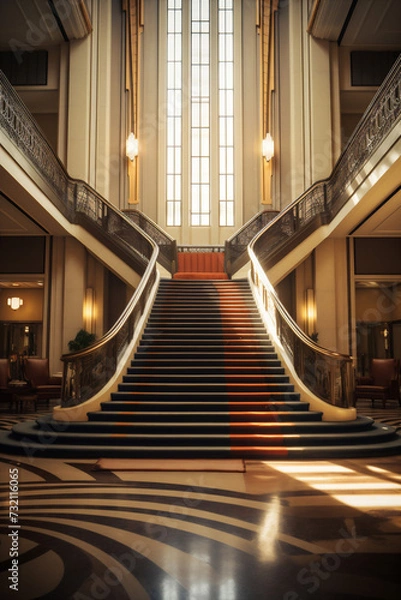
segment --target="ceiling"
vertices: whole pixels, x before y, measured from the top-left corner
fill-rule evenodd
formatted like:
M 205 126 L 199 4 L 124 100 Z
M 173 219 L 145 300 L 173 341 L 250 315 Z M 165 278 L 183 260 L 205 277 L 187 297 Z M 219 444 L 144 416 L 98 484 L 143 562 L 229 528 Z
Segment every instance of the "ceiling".
M 375 211 L 360 222 L 358 226 L 352 231 L 352 235 L 358 237 L 399 237 L 401 233 L 401 191 L 399 191 L 393 194 Z
M 351 46 L 357 49 L 362 47 L 373 49 L 380 47 L 400 49 L 401 36 L 401 0 L 335 0 L 315 0 L 312 8 L 308 30 L 315 37 L 336 42 L 342 46 Z
M 28 51 L 34 49 L 47 48 L 68 41 L 85 37 L 91 30 L 90 15 L 85 2 L 78 2 L 74 0 L 65 0 L 61 2 L 56 0 L 0 0 L 0 50 L 10 50 L 14 52 Z

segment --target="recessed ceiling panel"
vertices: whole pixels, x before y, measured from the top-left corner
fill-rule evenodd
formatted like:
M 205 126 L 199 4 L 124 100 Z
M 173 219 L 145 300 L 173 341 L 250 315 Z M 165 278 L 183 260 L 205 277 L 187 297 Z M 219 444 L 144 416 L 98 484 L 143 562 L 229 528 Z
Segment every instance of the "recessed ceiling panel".
M 341 46 L 367 46 L 365 47 L 380 46 L 387 47 L 389 46 L 400 47 L 401 43 L 401 4 L 400 0 L 358 0 L 356 6 L 341 42 Z
M 0 235 L 43 235 L 43 230 L 34 223 L 30 218 L 11 203 L 0 193 Z
M 399 237 L 401 230 L 401 190 L 395 194 L 368 218 L 356 229 L 353 232 L 355 236 L 374 237 Z

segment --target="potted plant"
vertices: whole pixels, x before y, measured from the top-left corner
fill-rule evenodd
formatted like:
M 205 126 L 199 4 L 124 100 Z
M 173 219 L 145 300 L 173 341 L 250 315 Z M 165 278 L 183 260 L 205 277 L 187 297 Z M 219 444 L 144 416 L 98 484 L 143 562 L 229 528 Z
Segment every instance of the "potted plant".
M 95 341 L 96 337 L 95 333 L 90 333 L 83 329 L 79 330 L 74 339 L 68 342 L 68 347 L 71 352 L 75 352 L 83 349 L 91 345 Z

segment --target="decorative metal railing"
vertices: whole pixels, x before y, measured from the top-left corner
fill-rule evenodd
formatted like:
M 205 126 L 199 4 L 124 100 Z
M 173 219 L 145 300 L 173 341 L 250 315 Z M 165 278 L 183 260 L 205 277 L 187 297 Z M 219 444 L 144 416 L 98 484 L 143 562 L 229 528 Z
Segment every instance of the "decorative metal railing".
M 170 236 L 158 225 L 154 222 L 146 215 L 137 209 L 131 208 L 123 211 L 134 223 L 149 235 L 149 237 L 159 246 L 159 255 L 158 260 L 173 276 L 177 269 L 177 241 Z
M 197 253 L 220 253 L 224 251 L 224 246 L 218 245 L 181 245 L 177 247 L 178 252 Z
M 270 326 L 270 330 L 274 331 L 301 381 L 317 396 L 327 402 L 336 406 L 347 408 L 352 405 L 353 383 L 353 360 L 351 356 L 339 354 L 325 349 L 314 343 L 296 324 L 280 301 L 273 287 L 270 283 L 253 250 L 251 245 L 249 251 L 251 259 L 251 269 L 252 279 L 258 294 L 262 307 Z
M 230 278 L 235 273 L 249 261 L 248 246 L 251 241 L 269 222 L 273 220 L 279 211 L 268 210 L 264 210 L 254 216 L 246 223 L 232 236 L 226 241 L 224 250 L 225 254 L 225 271 Z
M 289 244 L 294 247 L 321 225 L 332 221 L 347 202 L 349 195 L 346 190 L 392 129 L 399 123 L 401 114 L 401 54 L 371 102 L 336 164 L 330 178 L 316 183 L 280 213 L 280 217 L 266 227 L 261 236 L 255 241 L 254 248 L 260 262 L 266 270 L 288 252 Z
M 69 177 L 64 167 L 47 142 L 35 121 L 19 97 L 2 72 L 0 70 L 0 126 L 14 143 L 36 171 L 38 175 L 37 182 L 43 189 L 56 208 L 66 217 L 69 222 L 83 226 L 138 273 L 143 277 L 123 313 L 113 327 L 100 339 L 90 347 L 82 351 L 63 355 L 64 371 L 61 403 L 63 407 L 79 404 L 88 399 L 101 389 L 115 372 L 119 361 L 131 339 L 157 278 L 156 264 L 158 253 L 158 247 L 145 232 L 114 206 L 102 197 L 86 183 Z
M 399 124 L 401 113 L 401 56 L 396 62 L 372 101 L 340 157 L 331 175 L 327 180 L 318 182 L 284 210 L 254 238 L 249 247 L 249 252 L 251 259 L 251 275 L 266 315 L 301 380 L 319 397 L 332 404 L 345 407 L 351 406 L 353 385 L 353 360 L 351 356 L 331 352 L 317 345 L 303 333 L 282 305 L 265 272 L 287 251 L 290 246 L 294 246 L 322 224 L 331 222 L 345 205 L 349 198 L 347 191 L 364 166 L 392 130 Z

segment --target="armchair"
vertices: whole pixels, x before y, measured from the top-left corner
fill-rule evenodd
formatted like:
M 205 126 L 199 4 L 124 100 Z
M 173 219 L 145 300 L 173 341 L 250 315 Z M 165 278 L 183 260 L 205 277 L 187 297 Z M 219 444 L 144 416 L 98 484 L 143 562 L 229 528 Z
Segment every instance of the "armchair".
M 47 358 L 37 358 L 27 357 L 24 361 L 24 374 L 30 386 L 37 396 L 37 401 L 45 400 L 48 407 L 50 399 L 60 399 L 61 395 L 61 377 L 52 377 L 49 373 L 49 362 Z
M 354 407 L 358 399 L 365 398 L 372 400 L 372 408 L 374 405 L 374 400 L 382 400 L 384 409 L 386 405 L 386 400 L 391 399 L 396 399 L 401 406 L 400 391 L 400 361 L 397 359 L 371 359 L 370 377 L 363 377 L 357 378 L 354 393 Z

